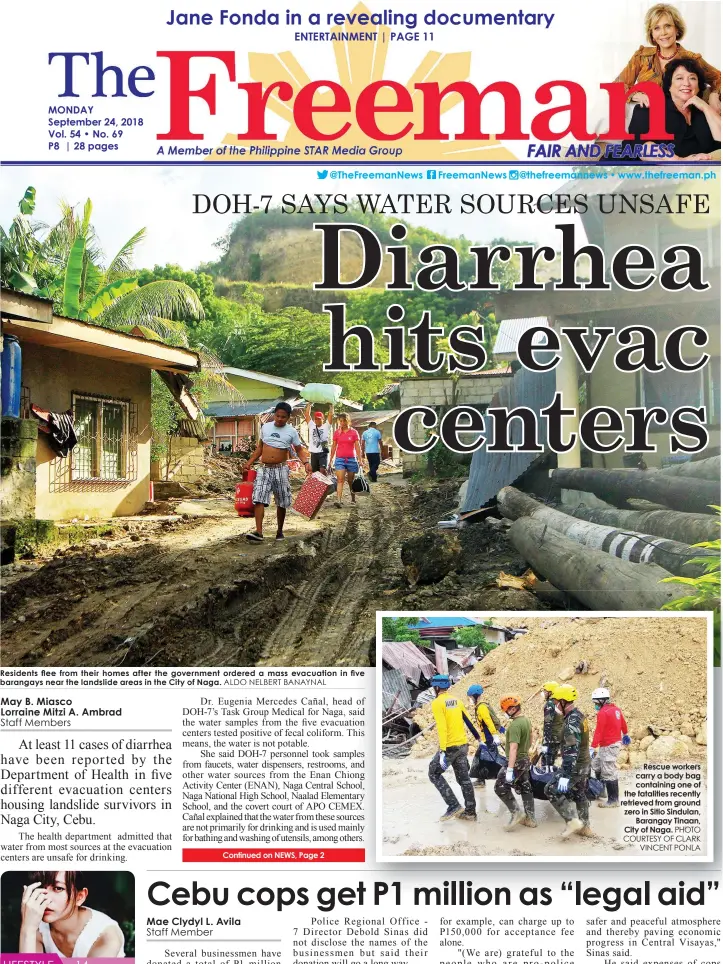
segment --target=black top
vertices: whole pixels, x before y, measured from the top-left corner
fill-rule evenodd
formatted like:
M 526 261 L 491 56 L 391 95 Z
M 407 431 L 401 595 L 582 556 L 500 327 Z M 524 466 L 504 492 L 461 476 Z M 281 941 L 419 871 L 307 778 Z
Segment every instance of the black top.
M 690 107 L 691 122 L 688 124 L 683 114 L 677 109 L 670 96 L 666 96 L 666 130 L 672 135 L 675 147 L 675 154 L 679 157 L 684 158 L 697 153 L 709 153 L 721 147 L 720 142 L 714 140 L 704 113 L 694 106 Z M 637 105 L 631 116 L 629 133 L 634 134 L 636 142 L 640 142 L 642 134 L 647 133 L 649 126 L 649 108 Z

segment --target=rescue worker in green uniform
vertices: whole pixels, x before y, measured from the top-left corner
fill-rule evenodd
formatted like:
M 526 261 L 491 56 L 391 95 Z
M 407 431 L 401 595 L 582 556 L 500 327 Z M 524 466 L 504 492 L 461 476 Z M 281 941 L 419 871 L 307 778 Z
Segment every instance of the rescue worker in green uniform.
M 461 701 L 447 693 L 451 683 L 450 676 L 439 673 L 432 678 L 431 684 L 437 694 L 431 705 L 440 747 L 430 763 L 428 773 L 430 781 L 438 790 L 447 805 L 447 809 L 440 819 L 444 821 L 456 817 L 464 820 L 477 821 L 475 792 L 471 781 L 468 759 L 468 744 L 467 729 L 479 741 L 480 736 L 469 717 Z M 445 778 L 443 773 L 451 766 L 461 790 L 465 805 L 463 810 L 454 792 Z
M 554 766 L 561 744 L 564 719 L 557 711 L 557 705 L 553 695 L 559 684 L 554 681 L 549 681 L 543 684 L 543 690 L 545 694 L 545 702 L 543 714 L 543 744 L 540 749 L 542 758 L 541 763 L 549 767 Z
M 553 696 L 563 719 L 562 746 L 562 766 L 557 780 L 550 780 L 545 789 L 545 793 L 553 807 L 566 822 L 561 838 L 565 839 L 576 833 L 585 836 L 594 836 L 589 826 L 589 803 L 586 793 L 590 769 L 590 735 L 587 717 L 575 705 L 579 693 L 572 685 L 564 684 L 555 689 Z
M 535 818 L 534 799 L 530 777 L 529 749 L 532 741 L 532 729 L 528 718 L 522 715 L 520 698 L 516 696 L 504 696 L 500 702 L 500 707 L 510 720 L 505 733 L 508 768 L 500 768 L 494 788 L 495 793 L 508 809 L 510 814 L 505 830 L 510 831 L 520 824 L 533 828 L 537 826 Z M 513 790 L 519 793 L 522 799 L 524 812 L 518 807 Z

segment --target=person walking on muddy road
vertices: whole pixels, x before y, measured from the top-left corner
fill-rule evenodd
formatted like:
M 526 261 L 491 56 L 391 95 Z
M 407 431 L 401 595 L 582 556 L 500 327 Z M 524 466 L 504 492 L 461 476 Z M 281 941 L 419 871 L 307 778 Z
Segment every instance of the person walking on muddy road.
M 602 687 L 593 691 L 591 695 L 596 714 L 596 726 L 592 741 L 592 750 L 594 754 L 591 764 L 591 769 L 594 776 L 603 781 L 607 792 L 607 799 L 598 802 L 598 807 L 609 808 L 620 807 L 617 759 L 622 745 L 629 745 L 631 741 L 628 732 L 627 724 L 621 710 L 610 699 L 610 691 L 606 688 Z
M 456 817 L 463 820 L 476 821 L 476 800 L 469 769 L 467 729 L 479 740 L 480 736 L 469 717 L 461 701 L 447 693 L 451 683 L 450 676 L 439 673 L 432 678 L 431 684 L 437 694 L 431 705 L 436 727 L 440 750 L 433 757 L 428 770 L 429 779 L 439 792 L 447 805 L 447 809 L 440 819 L 444 821 Z M 461 806 L 456 796 L 443 774 L 451 766 L 461 790 L 465 806 Z
M 542 758 L 541 762 L 549 767 L 553 767 L 560 750 L 564 720 L 558 709 L 557 704 L 553 695 L 558 686 L 558 682 L 549 681 L 543 684 L 543 691 L 545 695 L 545 702 L 543 714 L 543 744 L 539 750 Z
M 315 411 L 312 418 L 311 412 L 311 403 L 308 403 L 304 413 L 304 417 L 307 424 L 309 435 L 309 449 L 312 472 L 321 471 L 326 472 L 329 453 L 329 446 L 334 414 L 333 405 L 330 405 L 326 418 L 321 411 Z
M 521 700 L 516 696 L 509 695 L 501 698 L 500 707 L 510 720 L 505 732 L 507 764 L 507 768 L 500 769 L 494 786 L 495 793 L 509 810 L 509 818 L 504 830 L 511 831 L 519 824 L 533 828 L 537 826 L 535 816 L 534 799 L 530 777 L 529 751 L 532 740 L 531 725 L 528 718 L 522 715 Z M 512 791 L 519 793 L 522 799 L 523 811 L 519 807 Z
M 594 836 L 589 824 L 589 801 L 586 794 L 588 780 L 590 773 L 590 740 L 588 719 L 574 703 L 578 698 L 578 691 L 570 685 L 565 684 L 557 687 L 553 695 L 563 718 L 562 747 L 562 765 L 558 779 L 549 781 L 545 789 L 545 794 L 553 807 L 566 823 L 561 837 L 565 839 L 576 833 L 585 836 Z
M 377 473 L 381 459 L 381 453 L 380 444 L 382 440 L 382 435 L 377 428 L 376 422 L 372 421 L 367 429 L 361 436 L 361 446 L 362 458 L 366 457 L 368 462 L 370 478 L 372 482 L 377 482 Z
M 262 542 L 264 514 L 273 494 L 277 511 L 277 527 L 276 540 L 282 540 L 286 511 L 292 504 L 288 461 L 289 451 L 294 448 L 305 467 L 308 476 L 311 472 L 311 468 L 308 451 L 304 446 L 295 428 L 287 424 L 293 410 L 287 402 L 279 402 L 275 409 L 273 421 L 265 423 L 261 428 L 258 444 L 251 456 L 244 465 L 244 469 L 250 469 L 257 460 L 261 460 L 254 483 L 252 498 L 254 505 L 255 531 L 246 534 L 246 538 L 252 542 Z
M 356 495 L 352 488 L 352 484 L 356 475 L 359 471 L 362 458 L 359 433 L 351 427 L 349 416 L 343 412 L 339 417 L 339 427 L 334 433 L 330 458 L 330 462 L 335 472 L 337 480 L 337 495 L 335 507 L 341 508 L 345 481 L 348 483 L 352 504 L 356 503 Z

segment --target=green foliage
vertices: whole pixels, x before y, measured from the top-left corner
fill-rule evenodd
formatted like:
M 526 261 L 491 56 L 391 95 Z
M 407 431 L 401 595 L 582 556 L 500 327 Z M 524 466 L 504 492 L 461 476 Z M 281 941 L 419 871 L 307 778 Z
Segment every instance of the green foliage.
M 704 568 L 704 573 L 697 577 L 671 576 L 660 581 L 666 583 L 675 583 L 688 586 L 693 590 L 690 594 L 664 604 L 662 610 L 679 611 L 713 611 L 715 644 L 714 649 L 714 666 L 720 667 L 720 629 L 721 575 L 721 543 L 720 539 L 694 544 L 694 548 L 710 549 L 717 553 L 716 557 L 704 556 L 690 558 L 685 564 L 693 564 Z M 721 506 L 711 506 L 720 514 Z
M 419 631 L 408 627 L 415 626 L 419 623 L 419 619 L 415 617 L 382 617 L 382 638 L 384 642 L 405 641 L 410 641 L 417 645 L 423 645 Z
M 453 629 L 452 637 L 460 647 L 480 647 L 481 652 L 485 654 L 495 648 L 497 644 L 487 639 L 481 626 L 464 626 Z
M 32 293 L 48 279 L 48 266 L 40 233 L 47 227 L 37 222 L 31 222 L 28 216 L 34 214 L 36 193 L 34 187 L 28 186 L 18 205 L 18 212 L 7 230 L 0 226 L 0 278 L 4 284 L 26 293 Z
M 156 461 L 161 461 L 166 457 L 168 450 L 168 438 L 176 429 L 179 417 L 179 410 L 170 392 L 157 373 L 152 371 L 151 390 L 151 460 Z
M 163 266 L 156 265 L 153 269 L 143 269 L 136 274 L 138 286 L 142 287 L 156 281 L 172 281 L 181 283 L 193 290 L 196 294 L 205 314 L 208 314 L 214 295 L 214 285 L 213 278 L 208 274 L 203 272 L 187 271 L 175 264 L 167 264 Z M 193 328 L 197 326 L 199 319 L 188 319 L 189 327 Z
M 439 440 L 436 445 L 425 454 L 425 458 L 428 476 L 444 479 L 467 476 L 472 456 L 460 456 L 452 452 Z

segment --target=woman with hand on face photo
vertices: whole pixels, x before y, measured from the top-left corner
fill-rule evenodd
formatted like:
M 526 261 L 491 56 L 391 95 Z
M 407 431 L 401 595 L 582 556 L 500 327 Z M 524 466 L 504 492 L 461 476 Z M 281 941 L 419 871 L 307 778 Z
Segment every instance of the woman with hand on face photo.
M 652 81 L 662 87 L 666 66 L 674 59 L 694 60 L 702 74 L 708 92 L 706 96 L 707 102 L 719 115 L 721 110 L 721 73 L 705 61 L 701 55 L 685 49 L 680 43 L 686 32 L 686 24 L 677 9 L 669 4 L 659 3 L 648 9 L 645 18 L 645 33 L 649 46 L 640 46 L 621 73 L 615 78 L 615 82 L 623 82 L 628 89 L 641 82 Z M 629 100 L 634 104 L 649 108 L 649 96 L 642 92 L 635 92 Z
M 19 950 L 20 954 L 56 954 L 64 958 L 114 957 L 125 958 L 123 933 L 117 923 L 107 915 L 85 906 L 89 890 L 84 884 L 84 873 L 75 871 L 43 871 L 33 874 L 31 883 L 23 888 Z

